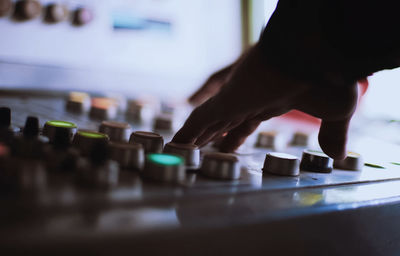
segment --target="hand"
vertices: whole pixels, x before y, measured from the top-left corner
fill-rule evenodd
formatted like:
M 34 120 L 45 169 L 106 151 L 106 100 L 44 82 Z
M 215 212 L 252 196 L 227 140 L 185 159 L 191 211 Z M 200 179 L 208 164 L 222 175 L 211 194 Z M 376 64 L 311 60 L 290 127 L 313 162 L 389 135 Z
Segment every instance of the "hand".
M 242 59 L 235 66 L 226 82 L 220 85 L 220 90 L 217 94 L 195 109 L 173 139 L 174 142 L 187 143 L 193 143 L 202 146 L 226 133 L 220 147 L 222 152 L 231 152 L 241 145 L 248 136 L 258 127 L 261 122 L 285 113 L 293 109 L 297 109 L 321 119 L 322 121 L 319 133 L 319 140 L 322 150 L 334 159 L 343 159 L 346 155 L 346 143 L 349 124 L 357 103 L 357 88 L 356 83 L 342 85 L 318 84 L 297 81 L 284 75 L 265 62 L 258 46 L 256 46 Z

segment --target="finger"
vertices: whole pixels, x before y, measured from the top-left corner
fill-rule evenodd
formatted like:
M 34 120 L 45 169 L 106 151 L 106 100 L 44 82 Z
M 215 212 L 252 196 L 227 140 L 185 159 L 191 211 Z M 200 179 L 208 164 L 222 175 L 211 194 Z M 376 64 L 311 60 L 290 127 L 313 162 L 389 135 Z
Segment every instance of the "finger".
M 261 122 L 259 119 L 255 119 L 247 121 L 246 121 L 241 124 L 229 132 L 222 142 L 220 147 L 220 151 L 225 152 L 233 152 L 245 141 L 247 137 L 255 131 Z
M 201 147 L 205 145 L 217 134 L 221 133 L 221 131 L 225 130 L 230 124 L 230 122 L 220 122 L 208 128 L 195 142 L 195 144 Z
M 347 118 L 339 121 L 322 121 L 319 133 L 319 142 L 322 149 L 327 155 L 336 160 L 340 160 L 346 158 L 346 149 L 347 135 L 350 122 L 351 118 Z
M 230 65 L 214 74 L 190 97 L 188 101 L 192 104 L 194 105 L 198 105 L 202 103 L 206 100 L 214 95 L 220 90 L 231 71 L 234 65 Z

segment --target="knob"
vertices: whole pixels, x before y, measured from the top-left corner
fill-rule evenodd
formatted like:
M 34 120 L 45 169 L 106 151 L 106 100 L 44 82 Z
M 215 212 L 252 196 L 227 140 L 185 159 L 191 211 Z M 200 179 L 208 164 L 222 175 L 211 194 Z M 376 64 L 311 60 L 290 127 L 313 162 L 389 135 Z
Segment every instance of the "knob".
M 23 129 L 23 134 L 25 138 L 33 138 L 38 136 L 39 134 L 39 119 L 36 117 L 28 116 L 26 120 L 25 125 Z
M 117 113 L 117 108 L 116 108 L 114 100 L 107 98 L 93 98 L 92 100 L 91 107 L 89 115 L 91 118 L 99 120 L 106 120 L 113 119 L 116 117 Z
M 170 142 L 165 145 L 164 149 L 164 153 L 172 154 L 182 156 L 185 161 L 185 165 L 190 167 L 191 166 L 198 166 L 200 162 L 200 150 L 198 146 L 194 144 L 182 144 L 171 142 Z
M 65 5 L 54 3 L 53 3 L 46 6 L 45 15 L 45 21 L 51 23 L 57 23 L 65 20 L 68 16 L 68 10 Z
M 15 8 L 14 15 L 15 19 L 23 21 L 33 19 L 40 15 L 41 11 L 41 5 L 38 1 L 34 0 L 20 0 L 15 3 Z
M 87 93 L 79 92 L 71 92 L 69 95 L 66 105 L 66 110 L 70 112 L 77 113 L 83 113 L 88 111 L 90 107 L 90 97 Z
M 88 156 L 93 149 L 93 148 L 98 141 L 102 141 L 106 143 L 109 141 L 109 137 L 106 134 L 92 131 L 79 130 L 75 135 L 73 139 L 73 145 L 80 150 L 81 154 L 85 156 Z
M 261 148 L 268 148 L 272 149 L 276 147 L 276 140 L 277 133 L 275 132 L 260 132 L 258 135 L 256 145 L 254 146 Z
M 126 114 L 126 118 L 135 122 L 142 122 L 143 116 L 144 105 L 142 102 L 135 100 L 129 100 L 128 103 Z
M 359 171 L 363 169 L 364 163 L 363 159 L 361 155 L 353 152 L 349 152 L 344 160 L 335 160 L 333 166 L 338 169 L 346 170 Z
M 108 135 L 111 141 L 120 142 L 127 142 L 131 133 L 131 126 L 127 123 L 119 122 L 107 121 L 103 121 L 99 127 L 99 131 Z
M 0 107 L 0 128 L 6 128 L 10 127 L 11 123 L 11 112 L 10 108 L 4 107 Z
M 147 178 L 159 181 L 171 183 L 177 183 L 181 182 L 185 179 L 186 173 L 184 165 L 184 159 L 180 156 L 165 154 L 152 153 L 147 155 L 146 158 L 145 167 L 143 172 L 143 176 Z
M 322 152 L 318 151 L 310 150 L 304 150 L 303 152 L 302 159 L 300 164 L 300 168 L 301 170 L 313 172 L 328 173 L 332 172 L 333 159 L 332 159 Z
M 162 136 L 156 133 L 150 132 L 139 131 L 131 134 L 129 142 L 132 143 L 137 143 L 142 144 L 146 153 L 161 153 L 163 149 L 163 147 L 164 141 Z
M 221 153 L 209 153 L 204 156 L 200 171 L 204 175 L 212 178 L 219 179 L 234 180 L 240 178 L 240 168 L 239 161 L 237 157 L 231 154 Z
M 164 131 L 169 132 L 167 131 L 172 131 L 173 126 L 172 117 L 169 115 L 162 115 L 155 117 L 153 127 L 154 130 L 159 131 Z
M 43 131 L 43 135 L 49 138 L 49 142 L 56 145 L 63 146 L 69 145 L 71 141 L 74 134 L 76 133 L 77 127 L 74 123 L 63 121 L 59 121 L 55 120 L 53 121 L 47 121 L 44 126 Z
M 308 146 L 309 142 L 309 135 L 305 133 L 301 132 L 296 132 L 293 136 L 292 140 L 290 144 L 292 146 L 297 146 L 304 147 Z
M 0 0 L 0 17 L 3 16 L 7 15 L 11 10 L 12 6 L 12 1 L 10 0 Z
M 91 22 L 93 18 L 93 14 L 92 13 L 89 9 L 81 7 L 83 8 L 81 8 L 76 9 L 73 13 L 73 24 L 77 26 L 82 26 L 87 24 Z
M 136 143 L 118 143 L 112 142 L 110 143 L 111 159 L 112 159 L 119 163 L 121 168 L 135 170 L 142 170 L 144 165 L 145 157 L 144 149 L 142 144 Z
M 299 166 L 300 162 L 299 159 L 295 156 L 288 154 L 284 153 L 272 152 L 267 154 L 264 163 L 263 171 L 273 174 L 277 175 L 288 176 L 298 176 L 299 174 Z

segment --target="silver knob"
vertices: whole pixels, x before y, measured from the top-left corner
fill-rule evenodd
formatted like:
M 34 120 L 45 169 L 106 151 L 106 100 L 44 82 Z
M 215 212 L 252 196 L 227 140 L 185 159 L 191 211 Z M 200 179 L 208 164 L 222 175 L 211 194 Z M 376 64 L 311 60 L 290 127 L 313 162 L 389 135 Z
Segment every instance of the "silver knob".
M 171 142 L 170 142 L 165 145 L 164 149 L 164 153 L 173 154 L 178 155 L 184 158 L 186 167 L 187 166 L 198 166 L 200 162 L 200 150 L 198 146 L 194 144 L 182 144 Z
M 150 132 L 138 131 L 131 134 L 129 142 L 132 143 L 137 143 L 142 144 L 146 153 L 161 153 L 163 149 L 163 147 L 164 141 L 162 136 L 156 133 Z
M 144 165 L 145 157 L 144 149 L 142 144 L 136 143 L 119 143 L 111 142 L 110 145 L 111 154 L 111 158 L 119 163 L 121 168 L 135 170 L 142 170 Z
M 313 172 L 328 173 L 332 172 L 333 159 L 332 159 L 322 152 L 318 151 L 310 150 L 304 150 L 303 152 L 302 159 L 300 164 L 300 168 L 301 170 Z
M 108 143 L 109 139 L 109 138 L 107 134 L 92 131 L 80 130 L 75 135 L 73 141 L 73 145 L 80 150 L 81 154 L 85 156 L 88 156 L 93 149 L 93 148 L 100 140 Z
M 212 178 L 219 179 L 234 180 L 240 178 L 240 168 L 239 161 L 237 157 L 231 154 L 221 153 L 209 153 L 204 156 L 200 171 L 204 175 Z
M 298 176 L 299 174 L 299 166 L 300 162 L 298 158 L 295 156 L 289 154 L 283 153 L 273 152 L 267 154 L 265 160 L 263 170 L 266 172 L 273 174 L 285 176 Z
M 174 183 L 180 183 L 185 179 L 186 175 L 186 171 L 184 165 L 184 159 L 179 156 L 167 154 L 157 154 L 148 154 L 146 157 L 145 167 L 143 172 L 143 176 L 147 178 L 163 182 Z
M 335 160 L 334 163 L 334 167 L 338 169 L 348 170 L 359 171 L 363 169 L 364 163 L 363 159 L 361 155 L 353 152 L 349 152 L 344 160 Z
M 103 121 L 99 127 L 99 131 L 108 135 L 109 136 L 111 141 L 118 142 L 127 142 L 131 133 L 131 126 L 127 123 L 119 122 L 107 121 Z

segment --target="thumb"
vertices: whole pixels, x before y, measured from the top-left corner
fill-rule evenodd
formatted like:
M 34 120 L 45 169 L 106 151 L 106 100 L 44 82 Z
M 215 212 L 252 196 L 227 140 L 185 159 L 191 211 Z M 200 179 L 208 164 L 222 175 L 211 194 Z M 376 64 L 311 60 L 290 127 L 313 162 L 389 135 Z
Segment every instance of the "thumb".
M 342 120 L 336 121 L 330 121 L 322 120 L 321 126 L 319 132 L 319 137 L 318 137 L 320 145 L 323 151 L 329 156 L 336 160 L 341 160 L 345 158 L 347 154 L 346 151 L 347 135 L 350 122 L 351 118 L 347 118 Z

